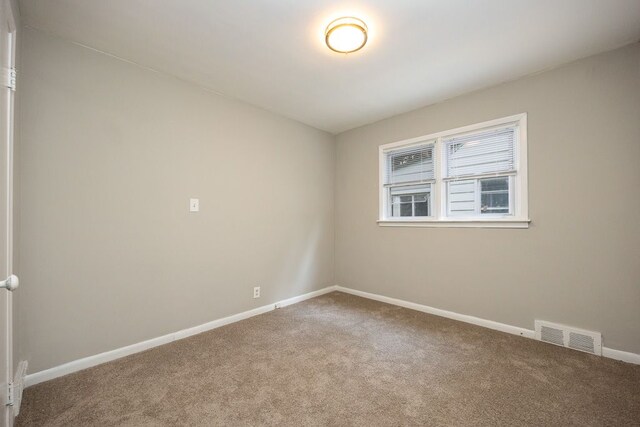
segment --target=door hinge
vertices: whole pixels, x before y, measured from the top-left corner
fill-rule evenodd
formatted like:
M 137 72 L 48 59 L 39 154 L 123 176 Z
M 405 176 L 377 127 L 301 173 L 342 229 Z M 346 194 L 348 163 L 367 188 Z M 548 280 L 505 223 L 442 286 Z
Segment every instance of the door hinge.
M 17 90 L 16 89 L 17 72 L 15 68 L 7 68 L 3 69 L 3 85 L 13 91 Z
M 13 382 L 9 382 L 7 385 L 7 399 L 6 406 L 13 406 L 14 404 L 14 399 L 15 387 Z

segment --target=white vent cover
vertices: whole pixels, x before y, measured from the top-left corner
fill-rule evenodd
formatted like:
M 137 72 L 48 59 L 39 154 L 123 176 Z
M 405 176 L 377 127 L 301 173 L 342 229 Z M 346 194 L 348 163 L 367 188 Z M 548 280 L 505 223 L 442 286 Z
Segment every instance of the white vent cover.
M 535 336 L 537 340 L 597 355 L 602 355 L 602 345 L 601 334 L 597 332 L 583 330 L 567 326 L 539 320 L 535 320 Z

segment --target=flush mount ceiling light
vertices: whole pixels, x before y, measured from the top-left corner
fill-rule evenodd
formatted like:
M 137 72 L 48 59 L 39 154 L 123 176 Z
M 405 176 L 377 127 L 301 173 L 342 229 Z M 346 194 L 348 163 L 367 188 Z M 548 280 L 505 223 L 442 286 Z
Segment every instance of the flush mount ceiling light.
M 367 26 L 362 20 L 352 17 L 342 17 L 331 22 L 327 27 L 325 33 L 325 40 L 328 47 L 335 52 L 344 53 L 350 53 L 360 50 L 367 43 Z

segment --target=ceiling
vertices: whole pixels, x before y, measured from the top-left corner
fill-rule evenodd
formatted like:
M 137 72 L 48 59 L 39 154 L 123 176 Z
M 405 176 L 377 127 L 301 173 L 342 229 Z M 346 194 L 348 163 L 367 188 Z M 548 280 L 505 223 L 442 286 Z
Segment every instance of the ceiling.
M 640 0 L 371 0 L 365 1 L 329 0 L 21 0 L 20 7 L 24 24 L 181 78 L 326 131 L 337 133 L 474 90 L 496 84 L 640 40 Z M 365 20 L 369 27 L 369 43 L 360 51 L 348 55 L 333 53 L 323 43 L 323 29 L 333 18 L 351 14 Z

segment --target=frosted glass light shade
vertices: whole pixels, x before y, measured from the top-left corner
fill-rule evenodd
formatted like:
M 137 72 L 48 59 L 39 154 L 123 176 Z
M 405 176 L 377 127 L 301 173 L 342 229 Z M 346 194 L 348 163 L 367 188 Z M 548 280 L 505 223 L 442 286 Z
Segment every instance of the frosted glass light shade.
M 344 53 L 350 53 L 362 49 L 367 41 L 367 26 L 363 21 L 352 17 L 344 17 L 332 21 L 327 27 L 325 34 L 325 40 L 328 47 L 335 52 Z

